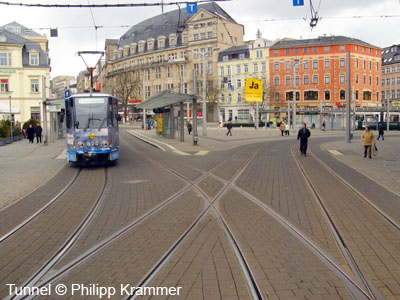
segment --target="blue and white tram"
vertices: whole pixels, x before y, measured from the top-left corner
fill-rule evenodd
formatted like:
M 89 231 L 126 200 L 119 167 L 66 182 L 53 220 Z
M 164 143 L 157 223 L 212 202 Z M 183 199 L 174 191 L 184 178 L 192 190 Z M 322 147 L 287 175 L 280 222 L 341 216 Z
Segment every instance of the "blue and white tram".
M 72 95 L 65 99 L 65 116 L 67 131 L 67 161 L 72 162 L 96 163 L 103 161 L 115 161 L 119 159 L 119 137 L 118 122 L 121 118 L 118 114 L 118 99 L 108 94 L 96 93 L 83 93 Z

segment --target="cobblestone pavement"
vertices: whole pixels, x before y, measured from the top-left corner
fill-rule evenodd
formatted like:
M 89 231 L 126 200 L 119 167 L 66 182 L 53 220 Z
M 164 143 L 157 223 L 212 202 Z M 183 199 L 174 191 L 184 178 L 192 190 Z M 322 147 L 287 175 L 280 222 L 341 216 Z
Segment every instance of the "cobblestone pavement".
M 141 141 L 126 132 L 132 128 L 125 127 L 120 130 L 121 156 L 117 166 L 108 168 L 108 184 L 100 205 L 93 218 L 78 239 L 47 275 L 49 279 L 71 263 L 125 227 L 126 231 L 97 252 L 84 259 L 55 282 L 68 285 L 76 284 L 116 287 L 118 292 L 112 299 L 122 299 L 119 288 L 122 283 L 136 286 L 145 282 L 150 286 L 182 287 L 182 294 L 168 299 L 251 299 L 252 284 L 239 257 L 243 255 L 265 299 L 358 299 L 340 275 L 290 230 L 279 222 L 275 213 L 301 231 L 332 258 L 349 278 L 353 276 L 340 250 L 313 191 L 309 188 L 291 152 L 291 146 L 297 147 L 294 137 L 261 136 L 259 131 L 243 131 L 243 137 L 234 131 L 236 142 L 213 136 L 213 130 L 220 134 L 219 129 L 210 129 L 205 150 L 197 150 L 177 144 L 185 155 L 172 151 L 163 151 Z M 399 233 L 333 175 L 328 172 L 311 156 L 298 158 L 323 200 L 329 203 L 328 207 L 349 248 L 366 275 L 388 300 L 399 298 L 400 258 Z M 99 173 L 103 168 L 84 168 L 70 189 L 45 211 L 25 227 L 0 244 L 0 297 L 6 296 L 5 283 L 22 283 L 48 259 L 66 240 L 101 192 L 105 179 Z M 32 193 L 32 199 L 28 197 L 0 213 L 7 217 L 5 224 L 10 227 L 13 212 L 21 220 L 38 206 L 33 197 L 45 203 L 56 190 L 55 185 L 64 185 L 73 175 L 74 168 L 65 168 L 47 184 Z M 331 159 L 339 163 L 324 151 L 313 151 L 321 144 L 338 137 L 331 132 L 326 136 L 313 132 L 310 149 L 324 161 Z M 58 297 L 54 292 L 46 299 L 99 299 L 98 296 L 70 294 Z M 232 231 L 233 237 L 227 234 L 219 218 L 215 215 L 219 210 Z M 207 204 L 206 197 L 213 201 L 217 210 L 205 211 Z M 337 169 L 351 168 L 346 165 L 331 164 Z M 26 214 L 17 214 L 18 210 L 27 210 Z M 164 299 L 169 297 L 143 297 L 155 299 Z M 380 196 L 386 189 L 380 185 Z M 163 139 L 175 147 L 174 142 Z M 233 179 L 235 185 L 227 187 Z
M 65 159 L 55 159 L 65 150 L 65 140 L 59 140 L 54 143 L 49 143 L 49 146 L 43 146 L 43 144 L 29 144 L 27 140 L 22 140 L 9 145 L 0 147 L 0 180 L 1 184 L 0 203 L 0 210 L 14 203 L 19 199 L 30 193 L 48 181 L 66 165 Z
M 400 231 L 391 224 L 379 214 L 368 204 L 354 193 L 335 177 L 324 169 L 311 155 L 307 157 L 299 157 L 302 165 L 313 183 L 316 189 L 323 199 L 336 225 L 343 237 L 345 242 L 366 275 L 387 299 L 400 299 Z
M 0 244 L 0 297 L 3 298 L 6 294 L 6 284 L 9 283 L 21 284 L 26 280 L 56 252 L 74 231 L 96 201 L 101 191 L 98 187 L 104 186 L 105 178 L 105 172 L 102 167 L 97 169 L 87 169 L 82 171 L 78 180 L 74 184 L 75 188 L 69 190 L 57 201 L 29 224 Z

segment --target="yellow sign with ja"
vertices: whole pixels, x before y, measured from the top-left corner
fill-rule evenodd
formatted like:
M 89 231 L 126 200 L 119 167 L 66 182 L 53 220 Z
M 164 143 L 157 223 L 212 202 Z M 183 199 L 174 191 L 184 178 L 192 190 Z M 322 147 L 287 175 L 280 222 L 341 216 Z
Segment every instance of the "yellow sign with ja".
M 263 80 L 261 79 L 252 78 L 248 78 L 246 79 L 245 90 L 245 98 L 246 102 L 263 102 Z

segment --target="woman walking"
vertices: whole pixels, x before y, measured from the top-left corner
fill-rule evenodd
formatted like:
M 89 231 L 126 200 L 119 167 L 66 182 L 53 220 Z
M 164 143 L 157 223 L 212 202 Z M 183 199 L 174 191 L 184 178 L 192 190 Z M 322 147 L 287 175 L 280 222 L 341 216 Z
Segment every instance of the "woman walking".
M 376 140 L 374 135 L 369 126 L 367 125 L 366 124 L 364 133 L 362 135 L 362 139 L 364 143 L 364 158 L 366 158 L 368 151 L 368 155 L 370 159 L 372 159 L 371 152 L 372 147 L 373 143 L 374 145 L 376 144 Z

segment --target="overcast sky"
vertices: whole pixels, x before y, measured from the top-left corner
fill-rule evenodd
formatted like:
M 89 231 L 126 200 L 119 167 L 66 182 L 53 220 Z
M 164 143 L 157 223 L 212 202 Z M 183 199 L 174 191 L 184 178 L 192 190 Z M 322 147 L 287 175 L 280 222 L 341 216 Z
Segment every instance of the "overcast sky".
M 254 39 L 258 28 L 263 32 L 263 37 L 272 40 L 285 37 L 298 38 L 314 38 L 324 34 L 344 35 L 362 40 L 380 47 L 385 47 L 395 44 L 400 44 L 400 17 L 388 18 L 336 18 L 338 17 L 361 16 L 400 15 L 400 4 L 398 0 L 312 0 L 316 10 L 320 3 L 318 14 L 322 18 L 311 32 L 309 24 L 310 10 L 309 0 L 304 0 L 304 7 L 293 7 L 293 0 L 234 0 L 229 2 L 219 2 L 218 4 L 239 23 L 245 25 L 245 40 Z M 92 8 L 93 15 L 97 26 L 105 26 L 98 29 L 97 40 L 89 8 L 76 9 L 66 8 L 35 8 L 15 7 L 0 5 L 0 18 L 2 25 L 15 21 L 42 34 L 49 36 L 49 29 L 40 29 L 58 27 L 58 38 L 49 38 L 49 45 L 52 71 L 51 77 L 62 75 L 76 75 L 86 67 L 76 53 L 77 51 L 90 50 L 104 50 L 104 39 L 109 38 L 118 38 L 130 28 L 121 26 L 132 26 L 143 20 L 162 13 L 160 7 L 116 8 Z M 56 3 L 87 4 L 89 0 L 9 0 L 11 2 L 36 3 Z M 144 0 L 90 0 L 90 4 L 115 3 L 135 3 L 152 2 Z M 175 10 L 177 6 L 167 6 L 164 11 Z M 293 18 L 298 20 L 283 20 L 281 19 Z M 279 19 L 276 21 L 266 21 L 264 20 Z M 308 17 L 307 22 L 301 19 Z

